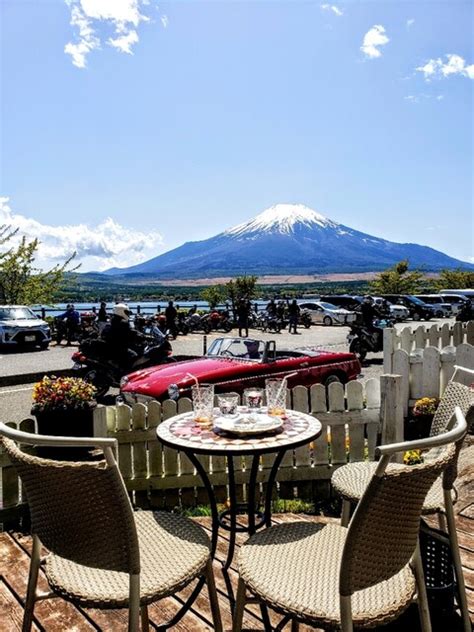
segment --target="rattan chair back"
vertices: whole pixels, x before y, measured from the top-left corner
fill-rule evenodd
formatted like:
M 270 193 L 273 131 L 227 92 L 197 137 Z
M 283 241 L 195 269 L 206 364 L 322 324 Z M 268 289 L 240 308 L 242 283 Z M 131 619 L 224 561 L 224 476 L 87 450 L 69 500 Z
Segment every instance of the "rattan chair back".
M 445 468 L 451 465 L 455 456 L 455 448 L 452 443 L 439 450 L 437 457 L 427 462 L 407 468 L 388 468 L 382 475 L 374 474 L 358 505 L 349 527 L 340 570 L 340 595 L 348 596 L 359 590 L 372 586 L 391 577 L 400 571 L 410 560 L 415 550 L 417 542 L 421 512 L 426 495 L 432 484 Z
M 455 406 L 459 407 L 465 418 L 474 404 L 474 389 L 457 382 L 450 381 L 447 385 L 433 419 L 430 434 L 431 438 L 449 430 L 455 415 Z M 457 477 L 458 469 L 458 459 L 464 439 L 464 435 L 456 444 L 456 453 L 451 465 L 444 470 L 443 475 L 443 488 L 448 490 L 452 488 Z M 436 448 L 425 454 L 425 459 L 431 459 L 436 453 Z
M 49 460 L 23 452 L 14 441 L 3 436 L 1 440 L 24 485 L 31 513 L 32 531 L 50 551 L 71 561 L 91 567 L 137 574 L 140 570 L 138 541 L 132 507 L 116 464 L 104 461 L 92 462 L 66 462 Z

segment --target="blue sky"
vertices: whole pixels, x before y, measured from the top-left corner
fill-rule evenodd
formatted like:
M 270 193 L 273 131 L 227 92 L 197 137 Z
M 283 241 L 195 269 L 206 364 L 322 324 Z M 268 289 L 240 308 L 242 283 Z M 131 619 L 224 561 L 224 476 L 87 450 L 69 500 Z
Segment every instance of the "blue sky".
M 344 225 L 395 241 L 424 243 L 465 261 L 473 257 L 473 8 L 472 2 L 324 2 L 281 1 L 213 2 L 162 2 L 134 0 L 0 0 L 2 24 L 1 196 L 0 219 L 42 239 L 41 264 L 49 263 L 76 249 L 84 270 L 130 265 L 188 241 L 206 238 L 248 219 L 275 203 L 302 203 Z

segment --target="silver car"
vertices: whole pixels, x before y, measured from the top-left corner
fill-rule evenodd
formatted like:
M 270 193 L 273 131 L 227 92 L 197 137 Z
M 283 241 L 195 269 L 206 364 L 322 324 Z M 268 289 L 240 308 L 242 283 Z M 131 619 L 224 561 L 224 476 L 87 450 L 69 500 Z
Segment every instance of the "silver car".
M 47 349 L 51 341 L 51 333 L 50 328 L 44 320 L 39 319 L 29 307 L 18 305 L 0 305 L 0 345 L 16 347 L 32 346 L 38 346 L 42 349 Z
M 356 316 L 355 312 L 344 309 L 327 302 L 319 301 L 315 302 L 310 302 L 300 303 L 299 306 L 301 310 L 305 310 L 310 313 L 313 324 L 322 324 L 326 326 L 350 324 L 356 320 Z

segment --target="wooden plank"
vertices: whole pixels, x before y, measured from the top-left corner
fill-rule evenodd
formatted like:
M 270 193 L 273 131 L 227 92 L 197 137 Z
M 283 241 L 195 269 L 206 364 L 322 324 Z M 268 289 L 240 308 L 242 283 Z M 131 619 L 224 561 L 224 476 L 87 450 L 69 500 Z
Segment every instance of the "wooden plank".
M 414 338 L 415 348 L 419 348 L 423 349 L 425 347 L 426 343 L 426 339 L 425 328 L 421 325 L 417 327 L 416 328 L 414 332 Z
M 0 620 L 2 632 L 21 632 L 22 628 L 23 612 L 23 607 L 17 600 L 14 594 L 12 593 L 4 582 L 0 580 Z M 33 632 L 38 632 L 39 628 L 34 622 L 31 628 Z
M 60 632 L 60 630 L 74 630 L 78 632 L 87 632 L 97 629 L 92 626 L 71 603 L 61 600 L 45 600 L 35 604 L 35 618 L 38 624 L 50 632 Z M 1 533 L 0 537 L 1 547 L 2 572 L 5 583 L 11 591 L 18 595 L 24 606 L 24 599 L 26 592 L 30 560 L 29 556 L 10 535 Z M 40 571 L 38 582 L 38 590 L 42 592 L 48 590 L 48 585 L 44 573 Z
M 405 350 L 398 350 L 394 355 L 393 366 L 393 375 L 401 375 L 401 396 L 403 400 L 403 413 L 406 418 L 408 412 L 408 405 L 410 394 L 410 356 Z
M 454 372 L 454 367 L 456 360 L 456 349 L 451 346 L 447 346 L 442 349 L 440 358 L 441 360 L 440 383 L 440 393 L 443 393 Z
M 128 479 L 132 477 L 132 461 L 131 446 L 127 443 L 120 443 L 118 451 L 118 461 L 121 472 L 124 479 Z M 116 406 L 116 424 L 117 432 L 124 431 L 129 432 L 131 428 L 131 423 L 132 409 L 128 406 L 124 404 Z
M 448 323 L 445 323 L 441 326 L 440 331 L 440 337 L 441 341 L 440 344 L 441 348 L 448 347 L 451 343 L 451 331 L 450 327 Z
M 382 432 L 382 444 L 388 444 L 403 441 L 404 426 L 403 411 L 403 403 L 401 400 L 401 377 L 397 375 L 381 375 L 381 389 L 382 397 L 381 410 Z M 400 458 L 395 455 L 395 459 Z

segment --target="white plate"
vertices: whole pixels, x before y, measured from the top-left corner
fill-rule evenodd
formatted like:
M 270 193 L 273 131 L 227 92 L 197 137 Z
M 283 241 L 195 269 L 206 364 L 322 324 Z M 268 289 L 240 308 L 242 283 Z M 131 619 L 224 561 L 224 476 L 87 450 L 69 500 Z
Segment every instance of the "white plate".
M 257 434 L 277 430 L 283 425 L 283 421 L 279 417 L 271 416 L 261 413 L 240 413 L 235 417 L 215 417 L 213 423 L 214 427 L 225 432 L 242 435 Z

